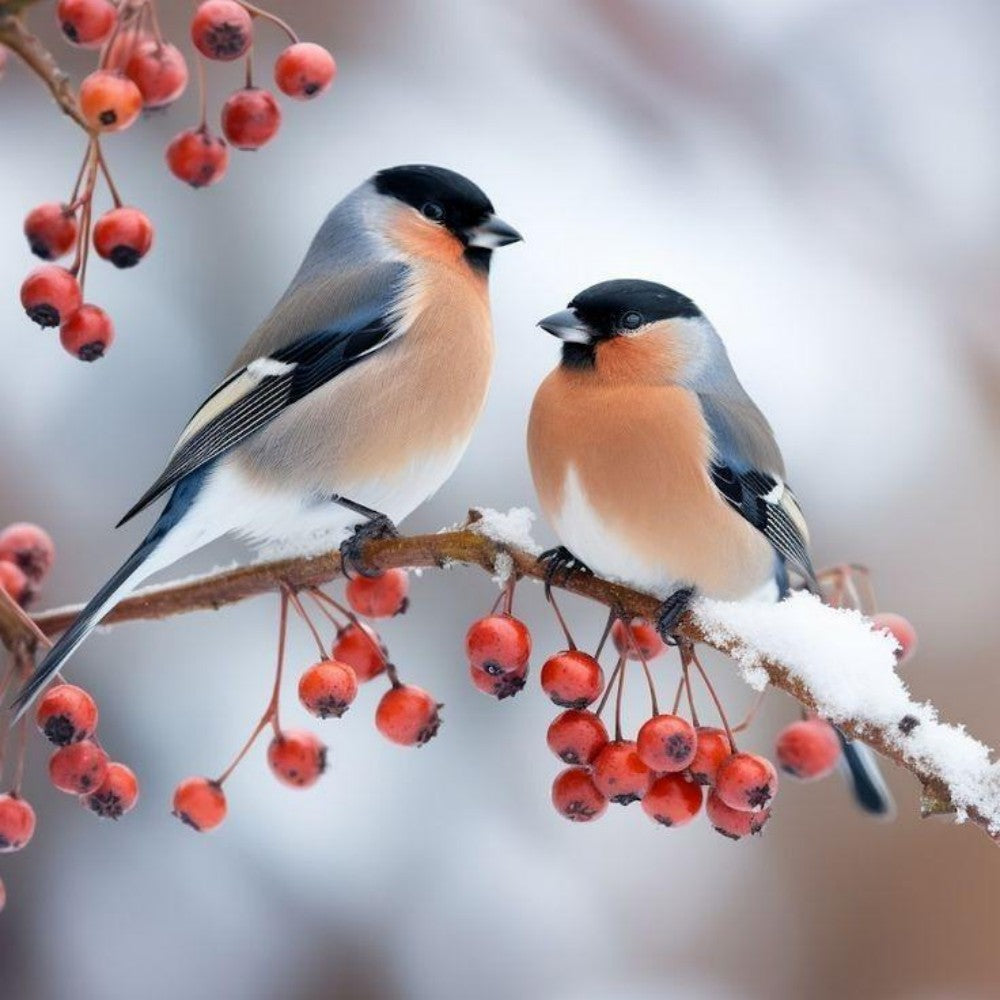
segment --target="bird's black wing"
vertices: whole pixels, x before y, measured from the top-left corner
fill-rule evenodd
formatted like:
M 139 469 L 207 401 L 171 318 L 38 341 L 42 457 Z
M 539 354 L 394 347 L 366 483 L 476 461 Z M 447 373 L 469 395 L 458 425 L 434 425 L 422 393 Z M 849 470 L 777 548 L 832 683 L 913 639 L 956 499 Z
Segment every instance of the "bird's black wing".
M 267 424 L 285 409 L 396 338 L 397 326 L 389 315 L 379 314 L 366 322 L 316 331 L 239 369 L 216 389 L 189 421 L 163 473 L 119 522 L 120 527 L 182 479 L 235 447 Z

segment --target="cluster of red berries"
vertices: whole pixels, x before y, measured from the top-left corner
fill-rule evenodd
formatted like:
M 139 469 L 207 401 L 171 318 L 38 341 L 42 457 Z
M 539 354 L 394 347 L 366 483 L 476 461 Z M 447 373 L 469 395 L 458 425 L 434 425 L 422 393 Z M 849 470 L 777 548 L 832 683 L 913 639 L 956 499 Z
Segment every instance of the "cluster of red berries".
M 55 549 L 51 538 L 41 527 L 29 523 L 19 522 L 8 525 L 0 531 L 0 587 L 17 605 L 26 606 L 37 596 L 38 589 L 51 568 L 55 557 Z
M 153 224 L 141 210 L 123 204 L 107 167 L 100 136 L 131 127 L 142 110 L 164 109 L 179 98 L 187 86 L 189 72 L 181 50 L 165 40 L 160 32 L 154 0 L 58 0 L 56 16 L 66 39 L 78 47 L 100 49 L 98 68 L 82 81 L 79 92 L 79 109 L 90 130 L 87 149 L 73 193 L 67 202 L 47 202 L 29 211 L 23 227 L 32 253 L 51 263 L 76 250 L 69 267 L 48 263 L 32 271 L 21 286 L 21 302 L 28 316 L 42 327 L 59 327 L 61 344 L 70 354 L 87 362 L 103 357 L 116 335 L 109 315 L 99 306 L 83 301 L 89 248 L 118 268 L 132 268 L 151 250 L 154 234 Z M 246 85 L 226 100 L 221 113 L 222 139 L 208 128 L 203 87 L 200 125 L 179 133 L 166 148 L 166 161 L 173 175 L 198 188 L 220 181 L 228 166 L 228 143 L 243 150 L 258 149 L 275 136 L 281 121 L 280 107 L 271 92 L 253 85 L 250 59 L 255 18 L 271 21 L 287 33 L 292 43 L 277 57 L 274 69 L 275 84 L 285 95 L 305 101 L 328 90 L 337 71 L 332 55 L 319 45 L 299 41 L 292 28 L 274 14 L 238 0 L 205 0 L 196 9 L 191 22 L 191 39 L 200 56 L 221 62 L 247 57 Z M 94 221 L 92 204 L 99 175 L 104 177 L 114 206 Z
M 374 628 L 358 619 L 358 614 L 372 619 L 387 618 L 403 613 L 408 607 L 409 578 L 405 570 L 390 570 L 376 577 L 361 577 L 348 581 L 346 592 L 349 609 L 319 590 L 306 590 L 323 616 L 336 625 L 336 636 L 327 647 L 297 594 L 286 592 L 282 602 L 289 602 L 310 628 L 322 657 L 302 673 L 298 682 L 299 701 L 308 712 L 319 719 L 341 718 L 352 705 L 362 684 L 386 674 L 390 685 L 375 710 L 375 726 L 385 738 L 401 746 L 422 746 L 434 736 L 440 725 L 439 704 L 429 693 L 416 686 L 401 683 L 386 648 Z M 316 783 L 326 768 L 328 748 L 316 735 L 306 730 L 284 729 L 277 723 L 280 670 L 271 703 L 247 745 L 220 778 L 191 777 L 180 783 L 174 793 L 174 815 L 198 831 L 209 831 L 223 822 L 228 808 L 223 785 L 264 726 L 270 723 L 274 733 L 267 752 L 267 762 L 276 779 L 294 788 L 307 788 Z

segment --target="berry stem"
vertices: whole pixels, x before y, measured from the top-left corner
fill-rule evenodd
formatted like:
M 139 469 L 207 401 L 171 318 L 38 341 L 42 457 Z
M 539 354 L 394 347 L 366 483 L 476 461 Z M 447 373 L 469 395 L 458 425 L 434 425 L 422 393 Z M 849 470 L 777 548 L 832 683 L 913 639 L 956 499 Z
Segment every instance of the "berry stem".
M 6 667 L 2 681 L 0 681 L 0 703 L 4 699 L 15 674 L 16 661 L 12 655 L 6 658 Z M 4 770 L 5 756 L 9 727 L 4 726 L 0 732 L 0 782 L 2 782 Z
M 23 715 L 18 723 L 16 740 L 15 763 L 11 788 L 13 796 L 19 796 L 21 792 L 24 774 L 26 753 L 28 715 Z M 34 656 L 23 646 L 14 651 L 14 665 L 22 680 L 26 681 L 31 676 L 34 666 Z
M 686 675 L 682 668 L 681 676 L 679 679 L 672 708 L 672 714 L 676 715 L 679 709 L 681 698 L 685 688 L 685 683 Z
M 205 58 L 198 53 L 197 58 L 198 90 L 199 94 L 199 131 L 207 131 L 207 93 L 205 67 Z
M 690 671 L 687 664 L 682 663 L 682 682 L 685 690 L 692 723 L 696 728 L 699 724 L 698 716 L 690 676 Z
M 574 651 L 578 648 L 574 641 L 567 624 L 559 608 L 552 590 L 548 589 L 546 592 L 546 598 L 553 610 L 560 626 L 566 638 L 570 650 Z
M 163 34 L 160 25 L 158 13 L 155 0 L 147 0 L 145 7 L 151 26 L 154 38 L 157 41 L 158 51 L 162 49 L 165 43 Z
M 615 702 L 615 741 L 622 741 L 622 707 L 625 673 L 626 673 L 625 666 L 627 662 L 627 657 L 623 657 L 621 661 L 621 668 L 618 672 L 617 688 Z
M 290 40 L 294 44 L 299 42 L 299 37 L 287 22 L 276 15 L 251 3 L 240 0 L 243 7 L 254 17 L 260 17 L 274 24 L 286 33 Z
M 652 716 L 659 715 L 659 709 L 655 686 L 647 660 L 635 637 L 630 622 L 622 619 L 630 647 L 637 654 L 640 661 L 646 678 L 650 696 Z
M 368 631 L 354 612 L 342 605 L 323 591 L 317 588 L 310 588 L 310 592 L 316 597 L 329 604 L 342 614 L 353 624 L 358 627 L 359 631 L 367 640 L 371 646 L 376 652 L 382 662 L 389 666 L 389 662 L 383 650 L 377 641 Z
M 115 207 L 120 208 L 123 203 L 116 186 L 113 180 L 109 169 L 99 140 L 95 138 L 94 142 L 97 152 L 97 157 L 99 166 L 109 190 Z
M 693 644 L 689 642 L 684 642 L 681 647 L 683 658 L 686 649 L 688 658 L 687 663 L 693 663 L 700 675 L 715 705 L 727 735 L 733 753 L 737 752 L 736 742 L 726 714 L 705 670 L 699 661 Z
M 289 589 L 288 594 L 289 599 L 298 615 L 304 622 L 311 633 L 319 651 L 320 660 L 327 658 L 326 649 L 319 633 L 298 596 L 293 590 Z
M 504 593 L 504 613 L 508 616 L 512 614 L 514 593 L 514 589 L 516 584 L 516 577 L 512 573 L 507 581 Z
M 594 655 L 595 659 L 599 660 L 612 629 L 614 623 L 618 617 L 618 613 L 616 609 L 612 608 L 609 612 L 606 623 Z
M 313 589 L 306 590 L 306 592 L 314 602 L 319 612 L 330 621 L 338 632 L 344 627 L 344 623 L 339 620 L 327 606 L 318 599 L 317 592 Z
M 614 669 L 608 681 L 601 699 L 597 707 L 594 711 L 597 716 L 601 715 L 609 698 L 612 689 L 618 677 L 622 670 L 625 660 L 625 656 L 620 656 Z
M 746 731 L 751 725 L 765 698 L 767 688 L 757 693 L 747 713 L 742 721 L 732 729 L 733 733 L 738 733 Z
M 253 89 L 253 49 L 252 45 L 247 51 L 245 59 L 245 89 Z

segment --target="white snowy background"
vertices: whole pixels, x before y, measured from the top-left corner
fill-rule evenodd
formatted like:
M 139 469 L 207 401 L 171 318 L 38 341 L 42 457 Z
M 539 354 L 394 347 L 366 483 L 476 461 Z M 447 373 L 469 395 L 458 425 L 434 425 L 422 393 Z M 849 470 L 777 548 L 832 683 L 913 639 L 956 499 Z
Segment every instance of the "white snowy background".
M 268 150 L 235 156 L 224 185 L 193 193 L 165 174 L 162 146 L 195 116 L 194 97 L 107 144 L 125 198 L 149 210 L 158 228 L 152 257 L 131 273 L 94 265 L 88 295 L 112 310 L 120 340 L 99 365 L 80 366 L 21 316 L 16 291 L 30 262 L 19 228 L 27 207 L 65 195 L 82 149 L 78 132 L 60 121 L 35 81 L 13 66 L 0 87 L 0 520 L 37 519 L 55 535 L 60 557 L 43 603 L 64 603 L 87 594 L 130 549 L 145 527 L 110 528 L 156 473 L 183 422 L 282 289 L 323 213 L 366 174 L 399 161 L 442 162 L 478 180 L 527 242 L 497 255 L 492 293 L 499 349 L 496 378 L 480 431 L 453 481 L 409 523 L 424 530 L 455 522 L 470 504 L 532 504 L 522 439 L 530 397 L 557 350 L 533 324 L 591 282 L 618 275 L 657 278 L 695 297 L 723 333 L 744 382 L 772 419 L 813 529 L 818 563 L 857 559 L 872 565 L 883 604 L 913 618 L 922 650 L 904 670 L 912 690 L 992 744 L 1000 742 L 997 613 L 1000 363 L 996 331 L 1000 154 L 1000 8 L 989 0 L 782 0 L 655 3 L 636 0 L 375 0 L 362 4 L 281 3 L 276 9 L 337 54 L 342 75 L 323 102 L 286 107 L 282 135 Z M 144 797 L 137 812 L 116 826 L 100 825 L 44 781 L 44 747 L 34 741 L 28 781 L 40 828 L 29 850 L 0 864 L 10 901 L 0 920 L 0 995 L 4 998 L 235 997 L 592 1000 L 668 997 L 992 997 L 999 981 L 1000 855 L 980 832 L 916 818 L 917 789 L 905 774 L 888 773 L 901 810 L 893 825 L 876 825 L 854 812 L 840 782 L 784 787 L 764 838 L 735 846 L 699 823 L 678 832 L 659 830 L 633 807 L 583 829 L 557 818 L 547 801 L 556 766 L 543 741 L 552 710 L 535 688 L 511 702 L 493 704 L 468 684 L 460 646 L 465 627 L 494 597 L 487 577 L 457 571 L 416 580 L 412 612 L 384 629 L 401 669 L 447 704 L 441 737 L 416 754 L 386 745 L 370 725 L 377 692 L 367 689 L 344 720 L 322 726 L 333 752 L 329 775 L 308 793 L 277 786 L 257 750 L 231 781 L 229 822 L 211 837 L 196 837 L 167 815 L 170 790 L 183 775 L 219 771 L 263 706 L 273 654 L 276 600 L 96 636 L 73 662 L 72 675 L 100 696 L 105 742 L 140 773 Z M 533 587 L 518 597 L 541 656 L 560 642 Z M 749 741 L 764 751 L 795 706 L 773 694 Z M 752 695 L 721 660 L 713 672 L 737 715 Z M 75 72 L 87 64 L 56 39 L 46 2 L 32 16 Z M 236 67 L 210 69 L 216 99 L 239 84 Z M 570 608 L 583 636 L 597 636 L 600 615 L 582 605 Z M 186 4 L 164 13 L 170 33 L 183 39 Z M 222 546 L 189 565 L 203 569 L 239 554 Z M 308 636 L 295 632 L 292 665 L 310 662 Z M 282 42 L 264 31 L 259 66 Z M 304 721 L 289 688 L 287 719 Z M 629 718 L 640 720 L 639 685 Z

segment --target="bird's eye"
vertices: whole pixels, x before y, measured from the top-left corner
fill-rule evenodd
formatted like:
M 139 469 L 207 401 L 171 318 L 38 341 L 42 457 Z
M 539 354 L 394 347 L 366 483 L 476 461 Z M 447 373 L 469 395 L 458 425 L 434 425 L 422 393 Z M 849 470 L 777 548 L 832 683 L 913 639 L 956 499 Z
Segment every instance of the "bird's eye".
M 428 202 L 423 205 L 421 211 L 425 217 L 435 222 L 440 222 L 444 217 L 445 213 L 443 207 L 439 204 L 435 202 Z
M 634 330 L 643 325 L 643 318 L 642 314 L 636 311 L 629 311 L 624 314 L 621 319 L 621 326 L 627 329 Z

